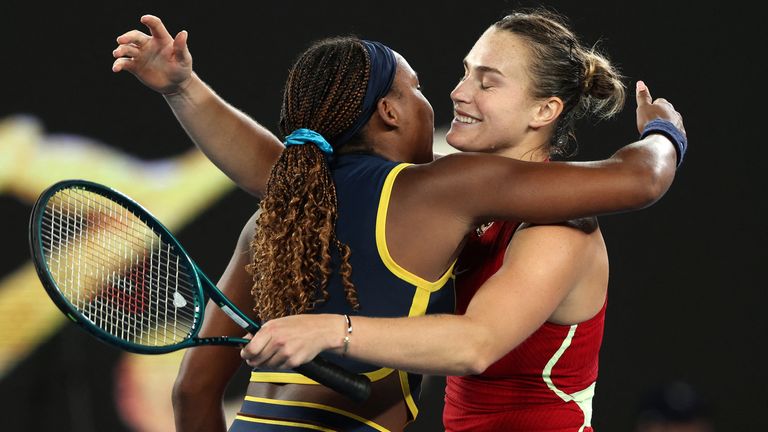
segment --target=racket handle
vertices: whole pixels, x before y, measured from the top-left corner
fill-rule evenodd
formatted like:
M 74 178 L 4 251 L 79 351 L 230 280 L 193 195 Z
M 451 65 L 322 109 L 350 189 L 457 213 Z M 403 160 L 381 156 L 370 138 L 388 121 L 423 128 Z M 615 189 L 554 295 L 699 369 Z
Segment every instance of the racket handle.
M 363 402 L 370 396 L 371 390 L 371 381 L 364 375 L 355 374 L 338 365 L 330 362 L 319 356 L 309 362 L 293 369 L 311 379 L 348 397 L 356 402 Z

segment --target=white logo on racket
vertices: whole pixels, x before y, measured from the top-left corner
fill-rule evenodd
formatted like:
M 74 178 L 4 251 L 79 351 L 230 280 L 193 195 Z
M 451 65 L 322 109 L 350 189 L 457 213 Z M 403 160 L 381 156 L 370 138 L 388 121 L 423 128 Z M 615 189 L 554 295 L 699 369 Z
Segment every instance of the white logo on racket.
M 187 302 L 184 298 L 178 291 L 174 292 L 174 298 L 173 303 L 176 308 L 182 308 L 186 306 Z

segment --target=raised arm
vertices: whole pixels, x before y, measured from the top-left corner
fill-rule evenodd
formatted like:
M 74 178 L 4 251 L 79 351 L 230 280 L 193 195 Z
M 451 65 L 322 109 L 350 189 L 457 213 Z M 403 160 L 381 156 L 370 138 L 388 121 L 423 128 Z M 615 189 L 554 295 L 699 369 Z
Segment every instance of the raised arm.
M 420 373 L 439 375 L 462 375 L 479 373 L 521 343 L 549 318 L 577 281 L 582 281 L 595 245 L 583 231 L 565 226 L 552 225 L 531 227 L 516 233 L 506 252 L 503 265 L 497 273 L 483 284 L 471 301 L 464 315 L 432 315 L 404 318 L 372 318 L 355 316 L 351 318 L 353 330 L 346 355 L 375 364 Z M 337 315 L 298 315 L 273 320 L 267 323 L 241 353 L 250 366 L 293 367 L 310 359 L 323 350 L 342 351 L 346 327 L 344 317 Z
M 489 220 L 523 220 L 542 223 L 547 223 L 593 215 L 613 213 L 644 208 L 656 202 L 668 189 L 674 177 L 678 158 L 676 148 L 665 129 L 653 130 L 645 138 L 619 149 L 610 159 L 593 162 L 555 162 L 546 164 L 522 161 L 485 154 L 468 153 L 447 155 L 429 164 L 412 167 L 402 172 L 395 187 L 401 189 L 407 208 L 403 213 L 423 219 L 452 213 L 470 227 Z M 652 119 L 668 120 L 666 125 L 681 137 L 685 135 L 681 115 L 663 98 L 652 102 L 647 88 L 641 84 L 637 91 L 637 116 L 638 126 L 641 132 Z M 420 197 L 410 201 L 408 197 Z
M 188 33 L 184 30 L 172 37 L 159 18 L 151 15 L 143 15 L 141 21 L 150 31 L 149 35 L 134 29 L 117 38 L 118 46 L 112 53 L 116 59 L 112 67 L 113 72 L 129 71 L 148 87 L 162 94 L 180 123 L 192 140 L 217 166 L 243 189 L 256 196 L 262 196 L 272 166 L 283 150 L 283 144 L 268 130 L 244 113 L 230 105 L 219 96 L 192 71 L 192 57 L 187 46 Z
M 215 346 L 189 348 L 183 358 L 173 391 L 173 407 L 177 432 L 213 432 L 226 430 L 225 419 L 222 406 L 222 398 L 228 382 L 242 363 L 238 348 Z M 250 294 L 251 278 L 244 268 L 250 261 L 249 245 L 254 233 L 255 214 L 242 230 L 237 247 L 225 271 L 217 284 L 227 297 L 233 301 L 237 307 L 244 311 L 252 310 L 253 299 Z M 211 304 L 206 309 L 206 318 L 200 333 L 200 337 L 229 335 L 238 337 L 243 335 L 243 330 L 221 311 L 219 307 Z

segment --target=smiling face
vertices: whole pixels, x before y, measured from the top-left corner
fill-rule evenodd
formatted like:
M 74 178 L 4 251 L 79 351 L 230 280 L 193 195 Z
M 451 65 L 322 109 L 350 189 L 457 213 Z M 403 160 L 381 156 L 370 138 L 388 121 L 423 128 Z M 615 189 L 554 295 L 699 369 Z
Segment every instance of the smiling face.
M 510 32 L 490 27 L 479 39 L 464 60 L 464 75 L 451 94 L 454 107 L 454 119 L 446 138 L 450 145 L 462 151 L 505 152 L 533 149 L 545 143 L 530 125 L 538 108 L 530 95 L 531 81 L 527 72 L 529 63 L 529 52 L 525 45 L 525 40 Z

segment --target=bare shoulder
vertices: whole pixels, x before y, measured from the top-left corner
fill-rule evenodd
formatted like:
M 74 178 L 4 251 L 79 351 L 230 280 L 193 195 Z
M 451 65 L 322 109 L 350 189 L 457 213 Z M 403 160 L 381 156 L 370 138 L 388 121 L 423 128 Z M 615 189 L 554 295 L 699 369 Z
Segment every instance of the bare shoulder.
M 563 265 L 567 263 L 575 265 L 582 265 L 597 255 L 599 251 L 604 249 L 602 238 L 598 230 L 597 217 L 588 217 L 551 224 L 542 224 L 522 223 L 509 242 L 505 258 L 511 260 L 522 255 L 538 256 L 537 260 L 541 262 L 541 257 L 545 257 L 547 262 L 551 265 Z M 566 272 L 567 266 L 561 269 Z

